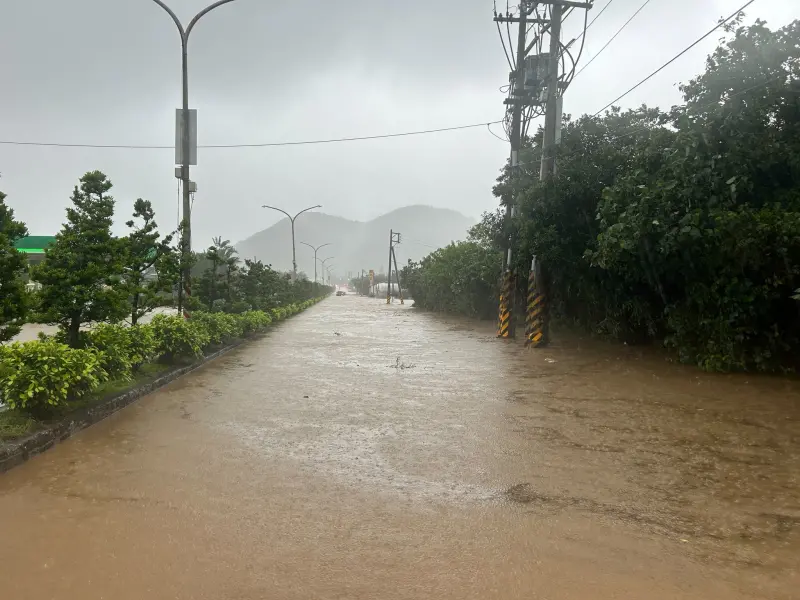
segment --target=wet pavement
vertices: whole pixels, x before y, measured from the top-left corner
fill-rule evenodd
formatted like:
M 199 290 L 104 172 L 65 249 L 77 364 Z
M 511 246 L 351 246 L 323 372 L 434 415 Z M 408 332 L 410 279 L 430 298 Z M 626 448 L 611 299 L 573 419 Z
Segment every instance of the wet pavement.
M 0 477 L 0 599 L 317 599 L 494 598 L 589 599 L 797 599 L 800 591 L 800 382 L 747 376 L 712 376 L 665 362 L 662 356 L 563 335 L 547 350 L 530 351 L 494 340 L 491 326 L 434 316 L 376 300 L 350 296 L 329 299 L 268 333 Z

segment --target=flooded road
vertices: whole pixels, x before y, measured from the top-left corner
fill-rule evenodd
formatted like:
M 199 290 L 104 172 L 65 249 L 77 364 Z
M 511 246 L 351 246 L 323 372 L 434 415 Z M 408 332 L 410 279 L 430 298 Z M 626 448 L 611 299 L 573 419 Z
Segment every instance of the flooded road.
M 77 600 L 110 599 L 487 599 L 798 599 L 800 587 L 800 384 L 781 379 L 705 375 L 626 348 L 562 336 L 547 350 L 529 351 L 494 340 L 491 326 L 445 319 L 381 301 L 349 296 L 329 299 L 268 333 L 0 477 L 0 598 Z

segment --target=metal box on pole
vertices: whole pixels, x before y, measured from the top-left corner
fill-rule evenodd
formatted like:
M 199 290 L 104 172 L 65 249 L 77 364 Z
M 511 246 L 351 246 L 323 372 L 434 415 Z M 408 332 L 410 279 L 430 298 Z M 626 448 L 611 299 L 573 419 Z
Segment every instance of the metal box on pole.
M 189 109 L 189 159 L 188 164 L 193 166 L 197 165 L 197 109 Z M 175 147 L 175 165 L 181 165 L 184 163 L 183 150 L 183 139 L 184 121 L 182 109 L 176 109 L 176 124 Z

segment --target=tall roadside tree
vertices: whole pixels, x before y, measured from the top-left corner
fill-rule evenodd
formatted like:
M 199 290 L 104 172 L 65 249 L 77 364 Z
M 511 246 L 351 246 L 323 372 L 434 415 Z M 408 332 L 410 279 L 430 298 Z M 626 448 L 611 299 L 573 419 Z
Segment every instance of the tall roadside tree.
M 172 234 L 162 238 L 155 220 L 155 214 L 150 202 L 139 198 L 134 204 L 133 219 L 126 223 L 131 232 L 122 240 L 124 252 L 124 281 L 129 298 L 129 314 L 131 325 L 136 325 L 141 318 L 154 310 L 163 303 L 166 292 L 171 292 L 172 286 L 177 280 L 177 261 L 171 246 Z
M 43 286 L 40 292 L 41 321 L 59 325 L 67 334 L 67 342 L 72 347 L 79 346 L 79 333 L 81 325 L 89 322 L 118 321 L 128 314 L 127 291 L 121 280 L 123 261 L 122 242 L 112 236 L 111 229 L 115 200 L 107 194 L 113 185 L 102 172 L 94 171 L 85 174 L 73 191 L 72 200 L 73 206 L 67 209 L 67 221 L 51 247 L 47 249 L 44 261 L 34 269 L 34 279 Z
M 19 333 L 20 329 L 28 308 L 27 296 L 22 278 L 26 268 L 26 261 L 24 255 L 16 250 L 14 245 L 15 241 L 27 235 L 27 230 L 24 223 L 14 220 L 14 211 L 5 204 L 6 195 L 0 191 L 0 342 L 8 341 Z

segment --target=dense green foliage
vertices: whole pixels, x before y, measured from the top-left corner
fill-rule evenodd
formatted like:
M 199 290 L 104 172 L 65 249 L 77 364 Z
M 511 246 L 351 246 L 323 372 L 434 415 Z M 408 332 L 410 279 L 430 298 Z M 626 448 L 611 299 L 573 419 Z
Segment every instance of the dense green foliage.
M 553 182 L 539 182 L 540 134 L 526 141 L 519 175 L 511 179 L 506 167 L 494 191 L 504 204 L 515 198 L 521 210 L 508 226 L 492 213 L 471 233 L 484 254 L 471 260 L 491 265 L 511 232 L 518 241 L 515 264 L 522 293 L 531 256 L 537 256 L 544 268 L 551 313 L 588 329 L 630 341 L 662 340 L 684 360 L 710 370 L 796 368 L 800 341 L 800 313 L 795 295 L 800 285 L 800 21 L 773 32 L 758 20 L 752 27 L 728 27 L 729 38 L 708 59 L 704 73 L 682 87 L 685 104 L 666 113 L 647 107 L 621 112 L 617 108 L 599 117 L 565 118 L 557 154 L 558 176 Z M 474 314 L 474 302 L 453 299 L 454 270 L 466 268 L 457 249 L 435 253 L 409 273 L 413 294 L 423 306 Z M 483 285 L 496 287 L 500 268 L 486 270 Z M 483 286 L 463 292 L 483 296 Z
M 14 246 L 15 241 L 27 235 L 27 229 L 23 223 L 15 220 L 13 210 L 8 207 L 5 202 L 6 195 L 0 191 L 0 343 L 9 340 L 19 333 L 21 325 L 24 321 L 28 308 L 28 298 L 22 278 L 26 270 L 26 261 L 24 255 L 16 250 Z
M 227 240 L 216 238 L 203 257 L 205 265 L 199 278 L 196 278 L 196 309 L 239 313 L 250 310 L 268 311 L 281 306 L 300 302 L 329 293 L 331 289 L 327 286 L 316 286 L 306 278 L 301 276 L 293 284 L 289 274 L 279 272 L 257 260 L 246 259 L 242 265 L 236 253 Z
M 93 349 L 73 349 L 52 339 L 13 344 L 5 348 L 0 358 L 5 375 L 0 383 L 3 399 L 10 408 L 30 413 L 35 416 L 44 416 L 49 408 L 66 404 L 68 400 L 78 398 L 95 388 L 109 377 L 102 366 L 101 354 Z
M 165 303 L 165 299 L 171 300 L 172 288 L 179 282 L 178 251 L 171 247 L 172 235 L 162 238 L 158 230 L 151 202 L 138 198 L 134 204 L 133 219 L 126 223 L 131 232 L 123 239 L 124 263 L 124 282 L 129 299 L 130 323 L 135 326 L 141 318 Z
M 67 344 L 74 348 L 78 346 L 80 325 L 92 322 L 118 321 L 127 314 L 127 295 L 122 282 L 123 243 L 112 235 L 111 228 L 114 211 L 114 199 L 107 194 L 112 185 L 103 173 L 95 171 L 83 176 L 74 190 L 72 198 L 73 206 L 67 209 L 67 222 L 57 235 L 55 243 L 47 249 L 44 261 L 34 269 L 33 278 L 43 286 L 39 294 L 41 319 L 46 322 L 59 324 L 67 333 Z
M 456 243 L 435 251 L 417 263 L 410 262 L 403 270 L 403 280 L 408 288 L 416 306 L 429 310 L 454 313 L 480 318 L 490 318 L 496 311 L 497 302 L 495 282 L 500 273 L 502 256 L 500 252 L 492 249 L 474 240 Z
M 190 359 L 202 356 L 203 348 L 211 344 L 211 337 L 208 330 L 204 326 L 202 322 L 193 318 L 188 320 L 180 316 L 155 315 L 151 323 L 157 342 L 157 353 L 167 362 L 172 362 L 179 359 Z

